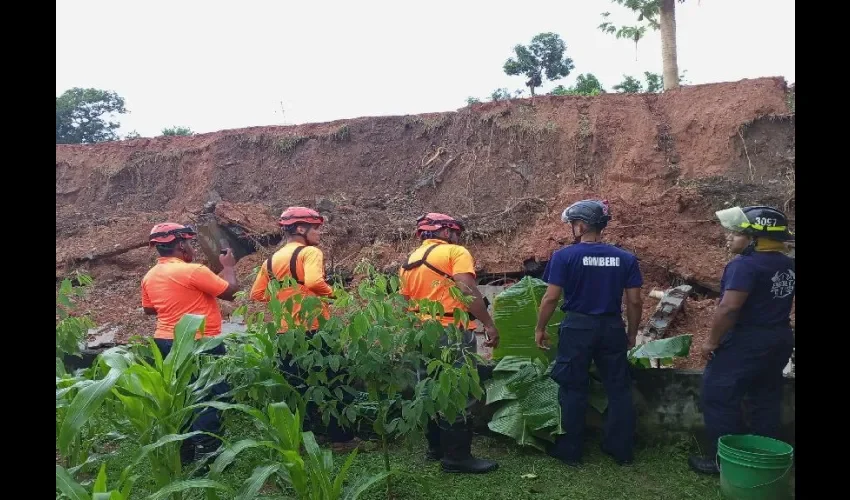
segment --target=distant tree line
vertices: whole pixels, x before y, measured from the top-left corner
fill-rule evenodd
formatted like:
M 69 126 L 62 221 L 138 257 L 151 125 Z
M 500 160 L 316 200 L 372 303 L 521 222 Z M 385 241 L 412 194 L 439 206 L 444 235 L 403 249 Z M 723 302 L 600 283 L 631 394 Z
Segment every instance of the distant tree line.
M 136 139 L 142 136 L 134 130 L 120 138 L 117 132 L 121 125 L 116 118 L 129 112 L 126 108 L 124 98 L 112 91 L 90 88 L 75 88 L 66 91 L 56 99 L 56 144 L 93 144 L 124 139 Z M 187 136 L 195 134 L 189 127 L 175 126 L 162 129 L 162 136 Z

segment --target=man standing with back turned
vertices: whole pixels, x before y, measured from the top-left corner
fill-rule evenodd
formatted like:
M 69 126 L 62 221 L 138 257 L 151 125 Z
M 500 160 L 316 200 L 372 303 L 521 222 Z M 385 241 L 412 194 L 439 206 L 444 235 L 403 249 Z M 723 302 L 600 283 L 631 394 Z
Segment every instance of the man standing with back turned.
M 543 276 L 549 285 L 541 303 L 535 336 L 538 347 L 548 349 L 547 325 L 563 292 L 565 317 L 560 325 L 558 350 L 551 376 L 559 385 L 559 400 L 562 410 L 562 425 L 566 434 L 558 437 L 549 453 L 571 466 L 579 466 L 582 458 L 583 433 L 588 403 L 590 363 L 594 361 L 601 376 L 609 401 L 602 445 L 602 449 L 621 465 L 632 464 L 635 423 L 627 350 L 634 345 L 642 312 L 641 286 L 642 277 L 636 256 L 619 248 L 601 242 L 601 233 L 611 218 L 607 201 L 582 200 L 568 207 L 562 214 L 562 220 L 571 226 L 575 243 L 555 252 Z M 626 297 L 628 330 L 624 327 L 621 310 L 624 292 Z
M 485 345 L 495 348 L 498 344 L 499 335 L 476 283 L 473 258 L 469 251 L 459 244 L 460 233 L 465 229 L 461 222 L 447 215 L 438 213 L 428 213 L 417 220 L 416 234 L 422 245 L 412 252 L 400 270 L 401 294 L 407 299 L 421 300 L 425 299 L 442 304 L 445 314 L 439 319 L 444 326 L 449 327 L 454 323 L 453 311 L 457 309 L 470 313 L 483 323 L 488 340 Z M 443 471 L 458 473 L 486 473 L 498 469 L 496 461 L 475 458 L 470 452 L 473 432 L 470 415 L 458 415 L 454 423 L 443 419 L 429 421 L 426 435 L 428 443 L 427 459 L 440 460 Z M 476 322 L 472 319 L 463 333 L 463 348 L 476 353 L 477 347 L 475 334 Z M 450 290 L 454 284 L 466 295 L 471 295 L 473 299 L 468 306 L 452 296 Z
M 150 246 L 155 247 L 160 256 L 156 264 L 142 279 L 142 305 L 146 314 L 158 316 L 154 340 L 164 358 L 172 348 L 175 326 L 185 314 L 196 314 L 206 316 L 204 336 L 216 336 L 222 332 L 222 315 L 216 299 L 232 301 L 239 288 L 234 266 L 236 262 L 231 249 L 219 257 L 223 268 L 218 276 L 204 265 L 192 263 L 194 258 L 194 250 L 190 242 L 197 234 L 193 228 L 174 223 L 164 223 L 154 226 L 149 237 Z M 194 460 L 196 452 L 207 453 L 214 451 L 220 444 L 220 440 L 201 433 L 182 442 L 180 453 L 182 462 L 186 464 Z M 220 435 L 221 430 L 219 410 L 207 408 L 199 411 L 191 430 Z M 227 392 L 227 385 L 222 382 L 212 388 L 210 396 L 218 396 Z M 221 355 L 225 353 L 224 345 L 219 345 L 208 354 Z
M 287 208 L 280 216 L 279 223 L 286 243 L 262 264 L 251 290 L 251 298 L 256 301 L 269 302 L 268 285 L 271 279 L 282 283 L 287 276 L 296 281 L 297 287 L 280 289 L 277 293 L 277 299 L 283 303 L 295 296 L 332 297 L 333 289 L 325 280 L 323 253 L 318 247 L 325 218 L 312 208 L 295 206 Z M 347 452 L 359 446 L 359 440 L 354 436 L 353 431 L 342 426 L 335 417 L 331 416 L 327 426 L 332 449 L 339 452 Z M 308 387 L 303 382 L 302 368 L 293 363 L 292 355 L 281 359 L 281 368 L 291 384 L 304 394 Z M 305 325 L 308 336 L 313 336 L 319 329 L 319 319 L 314 319 L 311 325 Z M 301 310 L 301 302 L 295 301 L 292 307 L 292 314 L 296 322 L 301 322 L 297 316 Z M 330 315 L 326 302 L 321 302 L 321 314 L 326 320 Z M 278 333 L 285 334 L 288 328 L 285 319 Z M 308 412 L 313 413 L 317 407 L 312 401 L 308 406 Z M 332 379 L 338 376 L 338 372 L 330 371 L 327 377 Z M 342 402 L 347 404 L 349 396 L 346 392 Z

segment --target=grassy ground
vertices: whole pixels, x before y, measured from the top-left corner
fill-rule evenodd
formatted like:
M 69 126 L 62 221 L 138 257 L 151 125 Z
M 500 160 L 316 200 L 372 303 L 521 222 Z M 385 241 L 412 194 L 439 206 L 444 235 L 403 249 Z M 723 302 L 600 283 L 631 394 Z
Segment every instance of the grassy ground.
M 685 445 L 638 448 L 634 467 L 620 467 L 598 450 L 598 440 L 589 440 L 584 465 L 579 469 L 573 469 L 535 450 L 518 448 L 509 441 L 487 436 L 477 436 L 473 452 L 481 457 L 496 459 L 500 465 L 498 472 L 482 475 L 463 475 L 442 473 L 437 462 L 426 461 L 424 457 L 424 439 L 391 447 L 391 466 L 399 470 L 393 480 L 395 499 L 435 499 L 439 498 L 471 500 L 482 499 L 587 499 L 670 500 L 720 498 L 718 479 L 696 475 L 689 470 L 686 462 L 688 452 Z M 235 463 L 224 474 L 224 482 L 236 490 L 250 475 L 258 457 L 252 450 L 242 453 Z M 383 470 L 383 455 L 378 451 L 359 453 L 348 479 L 361 474 L 373 474 Z M 125 441 L 107 462 L 109 478 L 117 478 L 121 470 L 128 465 L 136 448 Z M 273 485 L 267 484 L 262 491 L 264 500 L 293 498 Z M 381 482 L 361 498 L 374 499 L 386 498 L 385 488 Z M 143 479 L 137 483 L 133 498 L 143 498 L 149 491 L 150 481 Z M 134 472 L 144 478 L 149 476 L 147 463 L 143 462 Z M 335 465 L 340 466 L 344 460 L 344 455 L 335 455 Z M 522 478 L 531 473 L 536 478 Z M 199 491 L 196 498 L 203 498 Z
M 391 463 L 402 471 L 395 481 L 397 498 L 414 499 L 457 498 L 466 500 L 487 499 L 627 499 L 631 500 L 652 499 L 703 499 L 718 498 L 718 483 L 716 479 L 698 477 L 689 470 L 686 463 L 687 453 L 672 446 L 639 450 L 635 466 L 625 468 L 617 466 L 592 443 L 583 466 L 579 469 L 569 468 L 558 461 L 533 450 L 520 449 L 500 439 L 480 437 L 475 440 L 474 453 L 480 456 L 497 460 L 500 465 L 499 471 L 484 475 L 462 475 L 441 473 L 438 464 L 424 460 L 423 444 L 412 449 L 405 447 L 394 450 Z M 382 467 L 382 458 L 378 452 L 358 457 L 357 471 L 378 472 Z M 376 487 L 367 498 L 385 498 L 385 492 Z M 527 474 L 534 474 L 537 478 L 522 478 Z

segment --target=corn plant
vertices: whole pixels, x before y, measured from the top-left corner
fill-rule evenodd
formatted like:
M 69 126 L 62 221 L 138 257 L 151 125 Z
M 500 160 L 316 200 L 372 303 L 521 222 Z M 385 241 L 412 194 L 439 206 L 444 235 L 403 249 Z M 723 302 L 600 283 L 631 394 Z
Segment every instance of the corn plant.
M 202 404 L 224 410 L 239 410 L 250 416 L 260 435 L 260 439 L 245 439 L 228 445 L 210 467 L 210 478 L 217 478 L 234 461 L 238 454 L 247 449 L 256 448 L 263 450 L 263 459 L 233 498 L 244 500 L 253 498 L 269 478 L 274 477 L 284 486 L 293 489 L 300 500 L 355 500 L 373 485 L 387 477 L 391 473 L 385 472 L 372 476 L 362 476 L 347 488 L 343 488 L 349 469 L 358 454 L 356 450 L 349 455 L 339 472 L 335 473 L 331 451 L 320 449 L 312 432 L 302 432 L 302 419 L 297 408 L 294 414 L 284 402 L 268 404 L 264 412 L 246 405 L 211 402 Z M 306 460 L 301 454 L 302 445 L 306 453 Z
M 93 484 L 91 494 L 81 485 L 77 482 L 69 472 L 59 465 L 56 466 L 56 487 L 64 497 L 73 500 L 130 500 L 132 489 L 139 476 L 128 477 L 126 474 L 122 474 L 119 483 L 113 488 L 108 488 L 108 480 L 106 472 L 106 464 L 102 464 L 99 472 Z M 193 489 L 216 489 L 229 491 L 229 489 L 213 481 L 206 479 L 198 479 L 174 482 L 148 496 L 147 500 L 155 500 L 167 498 L 173 494 Z
M 106 463 L 103 463 L 92 487 L 91 493 L 87 492 L 86 489 L 73 478 L 71 473 L 59 465 L 56 465 L 56 488 L 66 497 L 73 500 L 129 500 L 133 484 L 137 478 L 135 477 L 125 482 L 122 487 L 113 489 L 107 489 Z
M 72 469 L 81 467 L 92 458 L 88 454 L 97 432 L 96 416 L 103 413 L 103 404 L 109 397 L 113 388 L 126 369 L 132 356 L 121 348 L 114 348 L 101 355 L 96 366 L 72 376 L 57 377 L 56 405 L 57 409 L 57 443 L 61 454 Z
M 195 432 L 186 433 L 194 417 L 194 406 L 205 398 L 213 386 L 222 379 L 215 363 L 204 362 L 204 352 L 215 347 L 223 340 L 219 337 L 195 339 L 195 333 L 204 329 L 204 316 L 186 314 L 176 325 L 172 349 L 164 359 L 151 339 L 149 352 L 139 352 L 116 383 L 113 392 L 150 461 L 154 480 L 158 487 L 162 488 L 182 477 L 183 473 L 179 452 L 180 442 L 199 433 Z M 151 355 L 154 363 L 148 363 L 144 355 Z
M 172 349 L 164 359 L 151 339 L 148 350 L 118 347 L 108 350 L 98 358 L 98 370 L 106 374 L 100 379 L 79 382 L 78 391 L 68 406 L 60 426 L 58 441 L 62 455 L 67 453 L 85 425 L 89 423 L 107 398 L 113 398 L 114 408 L 133 431 L 142 447 L 136 458 L 136 463 L 144 458 L 149 458 L 155 484 L 161 491 L 184 476 L 179 454 L 180 442 L 199 433 L 185 433 L 194 415 L 192 411 L 220 378 L 216 364 L 203 362 L 203 353 L 221 342 L 221 338 L 205 338 L 195 341 L 195 333 L 204 328 L 204 316 L 186 315 L 176 325 Z M 149 356 L 153 358 L 153 364 L 145 360 Z M 172 491 L 175 495 L 179 496 L 179 491 Z
M 70 468 L 72 473 L 96 459 L 90 453 L 98 433 L 97 426 L 91 422 L 81 427 L 65 444 L 60 451 L 65 465 Z M 56 439 L 59 443 L 61 429 L 69 408 L 74 399 L 81 390 L 95 383 L 84 372 L 73 376 L 66 374 L 61 377 L 57 376 L 56 381 Z

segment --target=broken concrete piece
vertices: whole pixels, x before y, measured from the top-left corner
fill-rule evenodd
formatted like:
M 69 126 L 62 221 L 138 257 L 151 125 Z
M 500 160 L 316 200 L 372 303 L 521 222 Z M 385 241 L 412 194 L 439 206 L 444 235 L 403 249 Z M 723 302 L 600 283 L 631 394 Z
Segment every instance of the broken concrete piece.
M 647 341 L 664 338 L 667 329 L 680 311 L 684 308 L 685 301 L 692 290 L 692 286 L 688 285 L 681 285 L 674 288 L 668 289 L 663 295 L 656 309 L 639 336 L 637 343 L 641 344 Z
M 240 333 L 247 331 L 247 327 L 244 323 L 232 321 L 223 321 L 221 334 Z
M 660 300 L 662 299 L 664 295 L 664 291 L 653 289 L 649 294 L 650 297 L 653 298 Z
M 109 325 L 105 325 L 100 327 L 91 329 L 88 332 L 88 336 L 95 336 L 92 340 L 87 342 L 84 348 L 87 349 L 98 349 L 107 347 L 111 347 L 115 345 L 115 336 L 119 330 L 118 326 L 107 329 Z

